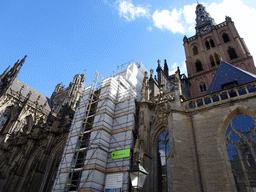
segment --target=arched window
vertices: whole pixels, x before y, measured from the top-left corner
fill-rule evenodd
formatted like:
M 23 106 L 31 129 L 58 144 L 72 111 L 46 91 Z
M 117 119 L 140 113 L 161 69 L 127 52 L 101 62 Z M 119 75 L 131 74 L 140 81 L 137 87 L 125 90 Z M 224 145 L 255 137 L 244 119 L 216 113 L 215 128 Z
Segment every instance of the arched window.
M 210 45 L 208 41 L 205 41 L 205 44 L 208 51 L 210 49 Z
M 1 132 L 3 131 L 5 127 L 8 123 L 11 117 L 11 109 L 9 108 L 7 108 L 3 110 L 0 112 L 0 132 Z
M 197 46 L 194 45 L 193 48 L 193 54 L 196 55 L 198 54 L 198 50 Z
M 216 53 L 214 53 L 215 60 L 218 66 L 220 63 L 220 59 L 218 54 Z
M 199 60 L 197 60 L 195 64 L 196 68 L 197 73 L 198 72 L 203 70 L 201 61 Z
M 165 129 L 160 135 L 158 139 L 158 159 L 157 157 L 158 163 L 158 191 L 161 192 L 167 192 L 168 187 L 167 182 L 167 157 L 170 149 L 169 146 L 169 135 Z
M 215 46 L 215 44 L 213 40 L 211 39 L 210 38 L 210 43 L 212 48 L 216 47 Z
M 206 90 L 206 85 L 203 83 L 204 84 L 200 85 L 200 90 L 201 92 L 205 92 Z
M 255 135 L 256 127 L 256 123 L 254 118 L 249 116 L 243 115 L 238 115 L 232 120 L 228 126 L 226 133 L 226 148 L 232 171 L 237 191 L 256 191 L 256 165 L 255 161 L 256 155 L 256 133 Z
M 234 48 L 230 47 L 228 48 L 228 52 L 230 59 L 231 60 L 237 58 L 238 58 L 238 57 Z
M 229 37 L 227 33 L 223 33 L 222 36 L 224 43 L 226 43 L 230 41 Z
M 215 62 L 213 56 L 211 54 L 209 58 L 210 60 L 211 66 L 214 67 L 215 66 Z

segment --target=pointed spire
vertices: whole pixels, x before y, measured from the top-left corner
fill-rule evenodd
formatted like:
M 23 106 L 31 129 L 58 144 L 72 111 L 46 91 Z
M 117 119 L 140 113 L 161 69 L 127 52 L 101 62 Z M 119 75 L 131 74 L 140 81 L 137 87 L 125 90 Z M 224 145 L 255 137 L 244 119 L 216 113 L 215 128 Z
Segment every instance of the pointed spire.
M 159 60 L 157 60 L 158 66 L 156 70 L 158 72 L 163 69 L 161 67 L 160 65 L 161 61 L 162 60 L 157 59 Z
M 153 74 L 153 69 L 150 69 L 150 78 L 152 78 Z
M 19 64 L 22 66 L 24 63 L 27 56 L 26 54 L 22 60 L 21 60 Z
M 169 72 L 168 65 L 167 64 L 167 60 L 165 58 L 164 63 L 164 72 L 167 76 L 168 78 L 169 74 L 168 75 Z
M 8 89 L 11 85 L 14 80 L 17 76 L 23 64 L 24 63 L 27 56 L 26 54 L 25 56 L 19 63 L 19 60 L 15 63 L 13 67 L 3 76 L 1 77 L 0 90 L 0 96 L 2 96 Z
M 6 74 L 10 67 L 10 64 L 6 69 L 0 76 L 0 82 L 1 80 Z

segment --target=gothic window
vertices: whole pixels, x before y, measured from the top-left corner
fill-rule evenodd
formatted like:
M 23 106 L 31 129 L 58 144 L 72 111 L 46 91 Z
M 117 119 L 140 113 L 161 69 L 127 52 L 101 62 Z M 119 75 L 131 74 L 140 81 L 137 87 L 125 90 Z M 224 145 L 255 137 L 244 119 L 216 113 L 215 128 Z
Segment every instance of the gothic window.
M 198 54 L 198 50 L 197 46 L 194 45 L 193 48 L 193 54 L 196 55 Z
M 211 66 L 214 67 L 215 66 L 215 62 L 213 56 L 211 54 L 209 59 L 210 59 Z
M 237 58 L 238 58 L 238 57 L 234 48 L 230 47 L 228 48 L 228 52 L 230 59 L 231 60 Z
M 226 43 L 230 41 L 229 37 L 227 33 L 223 33 L 222 36 L 224 43 Z
M 210 48 L 210 44 L 207 40 L 205 43 L 207 50 L 211 49 Z
M 256 165 L 255 161 L 256 155 L 256 123 L 254 118 L 250 116 L 242 115 L 238 115 L 232 120 L 228 126 L 226 133 L 226 148 L 232 171 L 237 191 L 256 191 Z
M 7 124 L 8 124 L 9 120 L 11 117 L 11 109 L 9 108 L 7 108 L 3 110 L 0 112 L 0 132 L 2 132 Z
M 210 38 L 210 43 L 212 48 L 216 47 L 215 46 L 215 44 L 213 40 L 211 39 Z
M 200 85 L 200 90 L 201 92 L 205 92 L 206 90 L 206 85 L 203 83 L 204 84 Z
M 169 152 L 169 135 L 165 129 L 160 135 L 158 139 L 158 191 L 161 192 L 167 192 L 168 187 L 167 182 L 167 156 Z
M 218 66 L 220 63 L 220 59 L 218 54 L 216 53 L 214 53 L 215 60 Z
M 197 60 L 195 64 L 196 68 L 197 73 L 198 72 L 203 70 L 201 61 L 199 60 Z

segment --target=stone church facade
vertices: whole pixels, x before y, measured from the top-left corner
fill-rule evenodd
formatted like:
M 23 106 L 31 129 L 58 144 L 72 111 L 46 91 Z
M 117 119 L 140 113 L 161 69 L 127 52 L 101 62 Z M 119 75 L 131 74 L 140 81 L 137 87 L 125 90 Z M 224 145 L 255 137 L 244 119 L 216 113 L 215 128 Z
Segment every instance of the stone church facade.
M 231 18 L 227 16 L 223 23 L 216 24 L 203 5 L 198 4 L 196 8 L 196 35 L 192 37 L 183 39 L 188 75 L 182 74 L 178 68 L 174 75 L 170 75 L 166 59 L 162 70 L 160 59 L 157 63 L 157 77 L 153 77 L 154 70 L 145 71 L 141 92 L 141 100 L 132 106 L 136 106 L 133 113 L 125 114 L 131 116 L 135 122 L 128 131 L 135 142 L 125 146 L 132 150 L 130 157 L 122 159 L 124 163 L 121 171 L 116 167 L 97 168 L 98 165 L 90 167 L 91 172 L 97 172 L 98 179 L 101 183 L 98 189 L 94 188 L 87 191 L 103 191 L 106 184 L 104 173 L 125 172 L 133 166 L 132 162 L 140 159 L 143 167 L 149 172 L 142 191 L 158 192 L 217 191 L 247 191 L 252 192 L 256 190 L 256 71 L 252 57 L 244 41 L 239 35 Z M 52 191 L 53 184 L 57 182 L 57 169 L 62 170 L 58 163 L 66 157 L 63 153 L 67 140 L 73 116 L 82 115 L 75 112 L 81 98 L 84 94 L 85 74 L 77 75 L 66 89 L 61 83 L 57 85 L 50 99 L 41 94 L 16 78 L 26 58 L 20 60 L 11 69 L 7 68 L 0 77 L 0 191 Z M 86 186 L 87 180 L 76 180 L 76 184 L 65 188 L 66 191 L 85 191 L 78 186 Z M 102 157 L 101 164 L 113 164 L 107 146 Z M 107 132 L 118 140 L 117 134 L 121 134 L 120 130 L 113 130 Z M 120 87 L 124 89 L 131 85 L 121 79 Z M 132 191 L 131 185 L 125 180 L 125 191 Z M 115 114 L 112 109 L 113 114 L 109 115 L 113 118 L 119 118 L 120 114 Z M 87 170 L 82 162 L 79 169 Z M 115 102 L 118 106 L 124 105 L 123 102 Z M 88 157 L 86 152 L 81 162 Z M 88 146 L 92 139 L 89 135 L 88 140 Z M 124 111 L 125 106 L 117 109 Z M 69 177 L 70 172 L 64 172 Z M 91 178 L 90 183 L 95 182 Z M 100 122 L 89 122 L 96 124 Z
M 0 167 L 0 191 L 34 191 L 51 191 L 52 186 L 65 144 L 67 136 L 74 113 L 74 109 L 84 88 L 85 78 L 84 74 L 75 76 L 73 81 L 65 90 L 63 85 L 58 84 L 53 92 L 51 100 L 23 82 L 16 78 L 26 58 L 26 55 L 21 61 L 16 62 L 11 69 L 7 68 L 0 77 Z
M 256 167 L 255 160 L 256 140 L 255 136 L 256 124 L 255 120 L 256 82 L 255 68 L 252 57 L 244 42 L 240 37 L 230 17 L 226 17 L 226 22 L 217 25 L 206 11 L 204 5 L 198 4 L 196 8 L 196 35 L 190 38 L 184 37 L 184 44 L 188 74 L 188 79 L 177 69 L 174 75 L 169 76 L 167 62 L 165 61 L 163 70 L 158 60 L 157 78 L 152 79 L 153 69 L 150 73 L 150 78 L 146 72 L 143 82 L 138 125 L 138 133 L 134 150 L 134 160 L 141 159 L 141 164 L 149 173 L 143 191 L 165 192 L 170 191 L 250 191 L 256 191 Z

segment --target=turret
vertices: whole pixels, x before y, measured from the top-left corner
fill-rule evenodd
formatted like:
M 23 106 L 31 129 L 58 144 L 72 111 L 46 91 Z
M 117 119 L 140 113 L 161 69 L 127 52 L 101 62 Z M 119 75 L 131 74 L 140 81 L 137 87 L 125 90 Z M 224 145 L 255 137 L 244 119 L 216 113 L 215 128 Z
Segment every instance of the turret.
M 158 78 L 158 82 L 160 86 L 161 83 L 161 73 L 162 69 L 160 65 L 161 61 L 162 60 L 157 59 L 159 60 L 157 60 L 158 66 L 156 70 Z
M 81 76 L 82 75 L 79 74 L 75 75 L 73 79 L 73 83 L 78 85 L 79 83 L 80 85 L 81 80 Z
M 81 87 L 84 87 L 86 80 L 86 75 L 85 74 L 81 74 Z
M 141 101 L 144 102 L 149 100 L 149 83 L 147 71 L 145 71 L 143 82 L 142 86 Z
M 58 83 L 60 84 L 57 84 L 55 88 L 54 93 L 57 93 L 64 88 L 64 85 L 62 83 Z
M 195 30 L 196 28 L 196 33 L 199 33 L 200 31 L 200 29 L 204 30 L 208 30 L 203 28 L 207 26 L 209 26 L 207 27 L 215 25 L 215 21 L 214 20 L 206 10 L 204 6 L 202 4 L 198 4 L 196 8 L 196 12 L 195 10 L 196 16 L 196 25 Z

